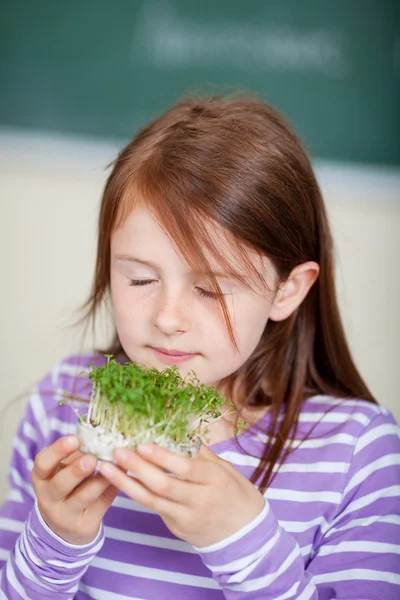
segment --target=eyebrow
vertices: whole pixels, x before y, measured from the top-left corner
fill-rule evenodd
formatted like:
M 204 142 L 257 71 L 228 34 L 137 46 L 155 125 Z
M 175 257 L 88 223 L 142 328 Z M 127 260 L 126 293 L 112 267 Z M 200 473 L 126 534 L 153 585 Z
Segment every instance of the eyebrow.
M 131 255 L 125 254 L 118 254 L 115 259 L 130 262 L 134 262 L 148 266 L 157 270 L 163 270 L 154 263 L 150 261 L 146 261 L 138 258 Z M 209 274 L 217 277 L 229 279 L 236 279 L 235 275 L 229 275 L 225 273 L 219 272 L 213 272 Z M 200 275 L 206 275 L 209 273 L 197 273 Z

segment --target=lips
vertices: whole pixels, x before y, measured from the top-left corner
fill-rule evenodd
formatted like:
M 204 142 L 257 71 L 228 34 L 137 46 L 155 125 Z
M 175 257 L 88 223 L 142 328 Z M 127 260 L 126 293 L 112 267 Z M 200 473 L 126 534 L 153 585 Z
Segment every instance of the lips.
M 194 353 L 186 352 L 178 350 L 172 349 L 174 350 L 168 350 L 164 348 L 154 347 L 153 349 L 169 356 L 175 356 L 177 357 L 194 355 Z
M 150 347 L 154 353 L 156 357 L 164 363 L 170 365 L 177 365 L 183 363 L 192 359 L 197 356 L 197 353 L 189 353 L 181 351 L 181 350 Z

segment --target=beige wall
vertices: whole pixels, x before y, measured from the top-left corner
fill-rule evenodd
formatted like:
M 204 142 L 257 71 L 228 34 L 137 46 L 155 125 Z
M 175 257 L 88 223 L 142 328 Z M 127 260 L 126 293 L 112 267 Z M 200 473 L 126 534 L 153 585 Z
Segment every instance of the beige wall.
M 85 297 L 89 289 L 94 258 L 96 221 L 99 198 L 106 175 L 105 167 L 116 153 L 116 146 L 22 135 L 2 132 L 0 136 L 0 250 L 1 272 L 0 313 L 0 410 L 38 379 L 60 358 L 79 349 L 78 333 L 67 326 L 73 321 L 73 311 Z M 346 328 L 357 365 L 381 403 L 391 409 L 400 422 L 399 387 L 400 383 L 400 173 L 383 170 L 326 165 L 319 165 L 318 171 L 331 217 L 338 253 L 338 280 L 339 297 Z M 2 416 L 0 440 L 0 501 L 6 490 L 6 466 L 9 458 L 12 436 L 24 404 L 23 400 L 11 404 Z

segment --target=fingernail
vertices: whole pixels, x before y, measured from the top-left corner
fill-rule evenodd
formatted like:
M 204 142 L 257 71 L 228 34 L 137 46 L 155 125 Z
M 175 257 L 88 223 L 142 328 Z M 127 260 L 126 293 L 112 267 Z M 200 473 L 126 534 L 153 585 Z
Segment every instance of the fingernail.
M 67 449 L 71 449 L 75 447 L 77 443 L 77 439 L 75 436 L 71 435 L 72 436 L 67 436 L 64 440 L 64 444 Z
M 139 444 L 137 448 L 137 451 L 144 456 L 151 456 L 151 455 L 153 452 L 153 448 L 151 444 Z

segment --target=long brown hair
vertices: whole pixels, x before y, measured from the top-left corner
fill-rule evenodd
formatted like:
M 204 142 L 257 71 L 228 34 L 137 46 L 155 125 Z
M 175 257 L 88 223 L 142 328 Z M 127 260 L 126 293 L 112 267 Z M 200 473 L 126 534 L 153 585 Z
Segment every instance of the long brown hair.
M 253 483 L 261 479 L 259 489 L 263 492 L 272 480 L 274 465 L 286 458 L 296 431 L 302 403 L 308 396 L 320 393 L 343 398 L 362 398 L 371 402 L 376 402 L 358 372 L 350 355 L 338 309 L 335 289 L 332 239 L 323 200 L 308 157 L 299 139 L 282 117 L 267 103 L 252 95 L 227 97 L 185 98 L 163 115 L 142 129 L 120 153 L 115 161 L 104 190 L 99 219 L 97 261 L 92 291 L 85 306 L 87 318 L 94 319 L 103 300 L 109 296 L 110 280 L 110 240 L 113 231 L 121 225 L 138 197 L 151 210 L 189 264 L 208 270 L 210 266 L 201 249 L 207 247 L 222 265 L 225 260 L 209 235 L 208 223 L 215 223 L 222 227 L 235 245 L 246 271 L 234 275 L 249 281 L 258 275 L 249 258 L 249 250 L 272 260 L 281 282 L 285 281 L 294 267 L 306 261 L 316 261 L 320 266 L 320 276 L 297 310 L 286 320 L 278 322 L 269 321 L 254 354 L 224 382 L 224 389 L 242 399 L 247 407 L 270 406 L 271 417 L 270 437 L 261 460 L 252 477 Z M 233 345 L 235 340 L 223 296 L 218 299 Z M 108 351 L 113 354 L 123 351 L 116 335 Z M 210 276 L 215 291 L 220 291 L 218 282 Z

